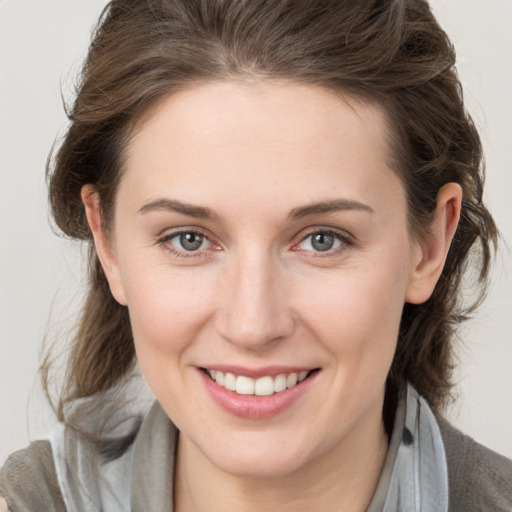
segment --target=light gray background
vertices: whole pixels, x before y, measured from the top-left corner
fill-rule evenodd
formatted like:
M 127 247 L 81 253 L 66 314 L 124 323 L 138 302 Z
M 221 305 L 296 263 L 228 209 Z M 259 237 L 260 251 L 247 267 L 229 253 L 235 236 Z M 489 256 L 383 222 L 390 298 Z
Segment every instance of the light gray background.
M 46 434 L 55 421 L 43 397 L 36 375 L 41 344 L 45 334 L 65 339 L 75 320 L 80 297 L 82 268 L 79 247 L 53 236 L 48 223 L 44 169 L 47 154 L 57 134 L 63 134 L 65 123 L 60 94 L 61 86 L 66 98 L 70 98 L 74 77 L 86 52 L 90 30 L 106 0 L 0 0 L 0 351 L 0 466 L 9 453 Z M 512 0 L 436 0 L 431 3 L 442 24 L 451 36 L 458 50 L 460 74 L 464 84 L 467 103 L 483 136 L 488 165 L 487 199 L 508 245 L 512 247 L 512 157 Z M 503 246 L 495 270 L 492 290 L 478 317 L 464 328 L 465 345 L 460 351 L 461 364 L 458 373 L 459 401 L 448 412 L 454 423 L 485 444 L 512 458 L 512 263 L 510 251 Z

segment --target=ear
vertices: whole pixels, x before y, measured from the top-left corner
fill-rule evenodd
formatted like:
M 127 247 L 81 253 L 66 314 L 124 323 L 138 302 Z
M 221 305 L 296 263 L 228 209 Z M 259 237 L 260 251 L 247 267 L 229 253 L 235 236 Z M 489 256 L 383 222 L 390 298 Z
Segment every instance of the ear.
M 437 196 L 437 203 L 432 224 L 426 238 L 416 243 L 413 249 L 413 265 L 406 293 L 406 302 L 417 304 L 423 303 L 430 298 L 442 272 L 452 240 L 457 228 L 460 217 L 462 198 L 462 189 L 458 183 L 448 183 L 441 188 Z
M 81 196 L 85 209 L 87 220 L 92 233 L 97 254 L 110 286 L 110 289 L 116 301 L 123 305 L 127 305 L 119 268 L 117 257 L 114 250 L 111 239 L 105 232 L 102 221 L 102 217 L 99 194 L 94 186 L 88 184 L 83 186 L 81 190 Z

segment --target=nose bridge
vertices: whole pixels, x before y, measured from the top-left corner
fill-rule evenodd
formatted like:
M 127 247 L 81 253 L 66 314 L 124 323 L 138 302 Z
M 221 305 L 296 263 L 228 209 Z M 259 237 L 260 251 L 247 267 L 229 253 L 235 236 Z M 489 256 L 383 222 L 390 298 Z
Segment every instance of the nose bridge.
M 233 343 L 243 346 L 252 348 L 263 347 L 274 341 L 289 336 L 293 329 L 294 320 L 288 307 L 286 296 L 286 291 L 280 269 L 279 264 L 263 251 L 245 251 L 237 256 L 225 280 L 227 298 L 221 324 L 222 335 Z

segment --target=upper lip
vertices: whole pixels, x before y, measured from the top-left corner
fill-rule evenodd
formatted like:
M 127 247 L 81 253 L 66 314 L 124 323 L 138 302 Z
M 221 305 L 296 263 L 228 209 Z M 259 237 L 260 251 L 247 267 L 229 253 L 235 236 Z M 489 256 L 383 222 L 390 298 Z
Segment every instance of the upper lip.
M 257 368 L 253 367 L 237 366 L 222 364 L 213 364 L 200 367 L 207 370 L 216 370 L 225 373 L 231 373 L 237 376 L 246 376 L 254 379 L 266 376 L 276 377 L 277 375 L 284 374 L 299 373 L 303 371 L 311 371 L 318 368 L 310 366 L 267 366 Z

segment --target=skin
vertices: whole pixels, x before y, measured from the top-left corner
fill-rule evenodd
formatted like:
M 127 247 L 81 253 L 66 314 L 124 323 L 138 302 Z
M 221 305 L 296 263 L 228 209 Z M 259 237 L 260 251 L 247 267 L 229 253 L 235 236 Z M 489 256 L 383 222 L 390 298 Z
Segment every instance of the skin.
M 377 483 L 388 446 L 382 420 L 385 379 L 393 358 L 403 303 L 427 301 L 441 272 L 460 212 L 461 188 L 452 182 L 441 189 L 431 233 L 426 240 L 414 240 L 408 230 L 405 193 L 400 179 L 391 167 L 385 116 L 378 106 L 359 103 L 310 86 L 267 82 L 205 84 L 168 96 L 149 114 L 130 144 L 115 206 L 115 220 L 108 238 L 102 230 L 98 196 L 93 186 L 85 186 L 82 195 L 96 246 L 115 298 L 129 308 L 138 360 L 151 389 L 180 431 L 175 481 L 175 509 L 209 511 L 213 503 L 222 510 L 366 510 Z M 241 419 L 221 409 L 207 393 L 198 367 L 210 368 L 220 362 L 255 368 L 278 365 L 320 368 L 318 374 L 299 399 L 281 413 L 266 419 Z M 310 204 L 343 199 L 345 208 L 290 217 L 290 213 Z M 199 232 L 206 237 L 199 251 L 185 251 L 175 233 L 180 230 Z M 211 218 L 202 218 L 160 206 L 170 200 L 210 209 Z M 334 248 L 320 253 L 311 243 L 311 232 L 336 233 Z

